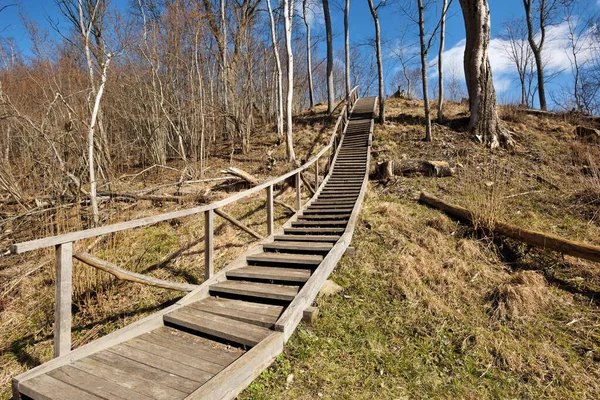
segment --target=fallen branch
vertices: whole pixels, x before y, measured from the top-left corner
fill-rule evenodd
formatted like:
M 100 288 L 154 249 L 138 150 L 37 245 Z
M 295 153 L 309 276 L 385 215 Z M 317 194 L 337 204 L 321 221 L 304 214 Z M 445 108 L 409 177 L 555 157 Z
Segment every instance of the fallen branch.
M 293 213 L 296 213 L 297 211 L 295 208 L 287 204 L 280 200 L 274 199 L 273 202 L 275 204 L 283 207 L 289 210 Z
M 311 184 L 307 179 L 301 172 L 300 175 L 302 181 L 310 192 L 311 197 L 314 196 L 315 192 L 315 190 L 313 189 Z
M 197 288 L 197 285 L 193 285 L 184 283 L 171 282 L 124 270 L 113 264 L 104 260 L 98 258 L 88 253 L 78 252 L 72 255 L 73 257 L 86 264 L 92 266 L 110 274 L 121 280 L 129 281 L 166 289 L 190 292 Z
M 264 237 L 259 234 L 255 231 L 245 225 L 226 212 L 219 209 L 215 209 L 215 214 L 216 214 L 228 221 L 240 229 L 246 232 L 257 239 L 264 239 Z
M 600 262 L 600 246 L 596 246 L 584 243 L 569 240 L 553 235 L 521 228 L 509 224 L 498 222 L 494 222 L 493 227 L 493 233 L 503 235 L 522 242 L 545 249 L 551 250 L 576 257 L 598 262 Z M 419 200 L 428 205 L 443 211 L 450 215 L 467 222 L 473 224 L 473 213 L 469 210 L 462 207 L 445 202 L 425 192 L 422 192 Z
M 221 171 L 221 173 L 234 176 L 243 180 L 247 182 L 253 186 L 255 186 L 259 184 L 259 180 L 257 178 L 250 174 L 238 168 L 232 167 L 230 167 L 226 169 Z

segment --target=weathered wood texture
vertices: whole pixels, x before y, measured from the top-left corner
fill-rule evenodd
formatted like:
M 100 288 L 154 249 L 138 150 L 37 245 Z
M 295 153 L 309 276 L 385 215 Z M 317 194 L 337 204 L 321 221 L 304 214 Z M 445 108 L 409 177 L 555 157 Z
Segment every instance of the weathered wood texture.
M 493 222 L 493 230 L 495 234 L 500 234 L 525 243 L 545 249 L 551 250 L 572 256 L 586 259 L 600 263 L 600 246 L 596 246 L 589 244 L 574 241 L 554 235 L 526 229 L 500 222 Z M 420 201 L 426 204 L 443 211 L 454 217 L 470 223 L 473 223 L 473 213 L 468 209 L 452 204 L 446 202 L 422 191 L 420 197 Z

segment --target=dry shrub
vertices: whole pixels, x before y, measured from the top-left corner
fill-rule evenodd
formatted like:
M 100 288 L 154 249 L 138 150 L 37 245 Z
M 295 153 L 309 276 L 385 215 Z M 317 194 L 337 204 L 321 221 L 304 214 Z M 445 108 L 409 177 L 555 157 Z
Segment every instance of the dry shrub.
M 440 232 L 445 234 L 449 234 L 453 232 L 455 228 L 455 224 L 446 216 L 441 214 L 439 214 L 431 218 L 426 221 L 426 225 Z
M 545 279 L 541 273 L 534 271 L 519 271 L 511 276 L 507 281 L 494 290 L 491 297 L 494 305 L 494 315 L 502 320 L 513 320 L 525 318 L 534 315 L 543 309 L 550 301 L 551 295 Z
M 460 201 L 473 213 L 473 225 L 476 230 L 493 231 L 495 221 L 504 219 L 508 207 L 507 198 L 514 181 L 517 177 L 514 171 L 505 160 L 498 159 L 493 156 L 488 156 L 482 163 L 468 163 L 460 175 L 457 183 L 459 192 L 465 195 Z

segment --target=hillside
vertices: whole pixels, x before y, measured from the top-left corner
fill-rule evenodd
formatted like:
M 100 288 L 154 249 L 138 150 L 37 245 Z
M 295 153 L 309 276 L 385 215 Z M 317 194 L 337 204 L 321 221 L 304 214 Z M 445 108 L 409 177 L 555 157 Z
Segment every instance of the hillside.
M 317 300 L 321 315 L 313 327 L 301 327 L 289 342 L 285 354 L 240 396 L 247 399 L 304 398 L 599 398 L 598 296 L 600 281 L 596 264 L 541 251 L 498 237 L 487 237 L 415 201 L 422 190 L 479 212 L 481 224 L 492 218 L 590 243 L 600 244 L 600 182 L 597 169 L 600 151 L 599 145 L 575 140 L 573 131 L 580 122 L 574 118 L 529 115 L 504 107 L 501 115 L 509 129 L 516 133 L 518 145 L 514 153 L 499 151 L 491 153 L 462 132 L 468 115 L 465 105 L 448 103 L 446 124 L 434 126 L 434 142 L 424 143 L 420 102 L 394 99 L 387 102 L 388 124 L 375 127 L 372 167 L 382 160 L 394 160 L 396 177 L 382 182 L 373 177 L 353 241 L 357 251 L 354 258 L 344 258 L 331 278 L 345 289 L 341 293 Z M 52 253 L 0 257 L 1 398 L 8 398 L 10 377 L 51 358 L 54 284 Z M 78 244 L 126 269 L 180 282 L 202 283 L 202 219 L 188 218 L 98 240 Z M 169 304 L 182 294 L 119 281 L 77 262 L 74 281 L 74 343 L 78 347 Z M 84 207 L 58 208 L 47 214 L 21 216 L 17 206 L 6 207 L 0 246 L 45 235 L 81 229 L 87 221 Z M 278 175 L 292 167 L 283 161 L 284 145 L 277 146 L 274 136 L 257 132 L 248 154 L 231 154 L 228 148 L 220 149 L 209 161 L 206 177 L 218 177 L 223 168 L 236 165 L 262 179 Z M 300 159 L 306 159 L 328 141 L 332 120 L 325 117 L 323 107 L 296 117 L 296 150 Z M 152 200 L 124 201 L 114 198 L 103 203 L 104 224 L 192 206 L 198 199 L 179 203 Z M 243 252 L 254 239 L 217 219 L 215 247 L 217 269 Z M 131 170 L 110 187 L 114 192 L 131 192 L 178 181 L 176 170 Z M 215 182 L 162 187 L 152 194 L 174 195 L 179 191 L 216 200 L 244 187 Z M 266 234 L 264 200 L 260 196 L 226 210 L 262 234 Z M 430 178 L 417 171 L 423 160 L 447 161 L 455 172 L 452 177 Z M 289 216 L 283 207 L 276 208 L 278 225 Z M 293 205 L 293 191 L 284 193 L 280 200 Z M 180 168 L 175 160 L 168 165 Z
M 597 264 L 538 250 L 500 237 L 485 237 L 416 201 L 422 189 L 455 203 L 481 211 L 482 218 L 489 216 L 528 227 L 599 245 L 600 189 L 598 178 L 588 170 L 597 168 L 599 145 L 576 141 L 573 133 L 577 120 L 532 116 L 504 107 L 501 114 L 507 126 L 518 135 L 518 146 L 513 154 L 504 151 L 489 153 L 460 130 L 467 123 L 465 106 L 450 103 L 447 108 L 448 123 L 434 126 L 434 142 L 425 144 L 419 118 L 422 114 L 419 101 L 391 100 L 386 103 L 389 123 L 375 129 L 374 160 L 393 159 L 397 174 L 425 160 L 444 160 L 457 170 L 453 177 L 431 178 L 418 173 L 395 177 L 387 182 L 372 181 L 354 239 L 356 257 L 344 259 L 330 278 L 345 289 L 339 294 L 319 299 L 320 317 L 314 326 L 299 330 L 289 343 L 286 354 L 246 391 L 243 399 L 371 398 L 471 398 L 599 398 L 598 369 L 600 358 L 598 298 L 600 287 Z

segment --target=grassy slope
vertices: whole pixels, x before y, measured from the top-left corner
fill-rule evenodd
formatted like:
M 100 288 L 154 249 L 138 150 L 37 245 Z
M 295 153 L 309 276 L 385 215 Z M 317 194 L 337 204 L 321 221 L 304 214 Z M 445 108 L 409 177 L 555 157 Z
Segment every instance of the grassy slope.
M 457 203 L 482 210 L 482 218 L 493 216 L 527 226 L 598 244 L 598 223 L 591 212 L 597 205 L 596 181 L 580 173 L 582 164 L 597 148 L 589 144 L 584 149 L 570 137 L 573 127 L 567 123 L 504 112 L 508 127 L 519 133 L 519 146 L 514 155 L 503 152 L 489 154 L 457 129 L 466 113 L 460 105 L 448 105 L 450 121 L 446 126 L 435 126 L 436 140 L 433 144 L 422 143 L 418 102 L 391 101 L 388 107 L 391 123 L 376 130 L 375 154 L 379 159 L 392 158 L 402 167 L 423 159 L 447 160 L 458 169 L 455 177 L 438 179 L 415 176 L 397 178 L 385 184 L 372 183 L 354 239 L 357 257 L 343 259 L 331 278 L 346 289 L 340 294 L 316 301 L 322 312 L 314 328 L 300 327 L 277 362 L 244 392 L 242 399 L 375 398 L 578 398 L 600 398 L 600 349 L 597 265 L 574 259 L 565 259 L 497 238 L 481 238 L 471 230 L 414 201 L 423 188 Z M 577 156 L 583 150 L 586 157 Z

